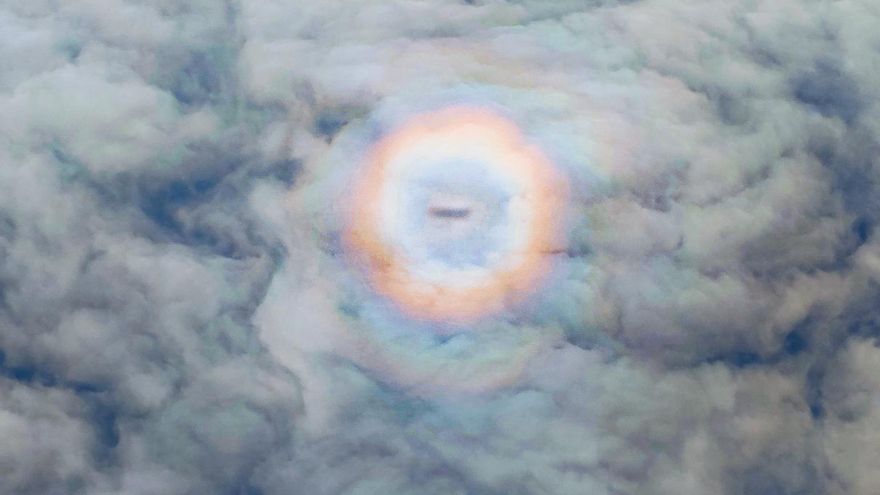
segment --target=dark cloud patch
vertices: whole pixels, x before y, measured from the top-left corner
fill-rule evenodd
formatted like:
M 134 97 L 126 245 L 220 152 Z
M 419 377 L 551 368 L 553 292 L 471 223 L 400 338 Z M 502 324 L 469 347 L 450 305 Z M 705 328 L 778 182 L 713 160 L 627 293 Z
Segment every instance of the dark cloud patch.
M 171 230 L 179 230 L 180 226 L 174 215 L 177 210 L 196 201 L 212 190 L 219 182 L 219 178 L 211 178 L 187 182 L 180 180 L 172 181 L 160 189 L 149 192 L 143 200 L 143 204 L 141 208 L 146 216 L 161 228 Z
M 864 243 L 868 241 L 872 234 L 874 227 L 868 219 L 864 218 L 859 218 L 852 223 L 852 229 L 853 233 L 857 236 L 859 242 Z
M 802 324 L 792 329 L 785 337 L 783 348 L 785 353 L 791 355 L 796 355 L 808 350 L 809 344 L 809 337 L 806 329 L 806 325 Z
M 819 60 L 811 71 L 795 79 L 792 83 L 794 96 L 799 101 L 813 108 L 824 116 L 839 117 L 848 124 L 854 123 L 865 107 L 865 102 L 857 82 L 840 68 L 836 62 L 829 60 Z
M 315 129 L 318 134 L 324 136 L 329 139 L 333 137 L 348 121 L 348 117 L 343 112 L 335 111 L 329 111 L 320 114 L 315 121 Z
M 232 65 L 236 55 L 229 48 L 221 46 L 203 51 L 186 54 L 185 59 L 180 68 L 169 73 L 174 75 L 174 79 L 167 83 L 168 89 L 178 102 L 184 105 L 201 105 L 222 103 L 223 98 L 230 99 L 234 97 L 235 85 L 234 67 Z
M 812 417 L 817 420 L 821 420 L 825 414 L 825 410 L 824 399 L 822 391 L 822 385 L 825 375 L 821 365 L 812 367 L 807 371 L 806 384 L 806 396 L 810 411 Z

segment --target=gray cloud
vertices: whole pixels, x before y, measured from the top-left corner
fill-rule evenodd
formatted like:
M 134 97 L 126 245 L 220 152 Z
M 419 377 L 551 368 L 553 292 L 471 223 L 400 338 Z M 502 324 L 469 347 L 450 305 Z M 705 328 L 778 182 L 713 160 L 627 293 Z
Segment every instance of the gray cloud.
M 869 1 L 584 1 L 208 2 L 109 0 L 59 1 L 0 2 L 0 439 L 0 492 L 27 494 L 621 494 L 878 494 L 880 363 L 878 336 L 880 117 L 878 9 Z M 344 251 L 344 226 L 352 182 L 371 143 L 411 116 L 457 102 L 491 106 L 517 122 L 569 178 L 565 245 L 555 253 L 555 271 L 530 298 L 467 327 L 450 330 L 404 318 L 370 288 Z

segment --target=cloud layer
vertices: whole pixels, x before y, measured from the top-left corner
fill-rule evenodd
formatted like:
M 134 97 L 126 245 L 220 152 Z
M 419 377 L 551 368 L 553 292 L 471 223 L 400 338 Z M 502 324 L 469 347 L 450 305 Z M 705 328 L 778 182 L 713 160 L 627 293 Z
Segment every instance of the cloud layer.
M 873 495 L 880 492 L 880 355 L 877 301 L 880 296 L 880 157 L 880 11 L 871 0 L 643 1 L 413 0 L 351 2 L 158 0 L 0 1 L 0 439 L 0 492 L 27 494 L 634 494 L 746 494 Z M 350 263 L 343 242 L 348 195 L 368 149 L 402 121 L 427 111 L 462 103 L 502 110 L 567 176 L 566 237 L 542 289 L 488 317 L 453 329 L 401 315 Z

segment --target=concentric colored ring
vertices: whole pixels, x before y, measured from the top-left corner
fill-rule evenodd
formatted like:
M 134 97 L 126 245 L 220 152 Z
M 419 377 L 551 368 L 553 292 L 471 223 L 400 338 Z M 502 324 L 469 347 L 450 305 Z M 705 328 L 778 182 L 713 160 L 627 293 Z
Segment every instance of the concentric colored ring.
M 499 311 L 531 294 L 551 269 L 552 255 L 562 248 L 561 230 L 568 184 L 545 154 L 527 138 L 514 122 L 489 109 L 460 106 L 417 115 L 378 140 L 367 154 L 351 192 L 350 212 L 343 239 L 348 253 L 362 267 L 372 288 L 412 318 L 465 323 Z M 414 210 L 406 200 L 408 189 L 430 187 L 441 176 L 445 182 Z M 458 257 L 456 242 L 480 235 L 486 238 Z M 432 243 L 442 245 L 457 256 L 433 254 Z M 475 192 L 470 183 L 479 189 L 481 181 L 490 184 Z M 483 194 L 483 190 L 501 191 L 496 195 Z M 419 224 L 406 218 L 427 218 Z M 468 189 L 463 192 L 455 190 L 455 185 Z

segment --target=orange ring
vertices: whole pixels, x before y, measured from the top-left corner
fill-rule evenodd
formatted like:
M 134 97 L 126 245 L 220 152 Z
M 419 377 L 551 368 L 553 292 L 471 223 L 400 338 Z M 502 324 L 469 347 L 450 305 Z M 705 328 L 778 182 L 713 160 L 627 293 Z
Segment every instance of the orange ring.
M 486 109 L 470 107 L 453 107 L 416 116 L 377 142 L 367 155 L 362 172 L 353 188 L 348 223 L 342 238 L 347 250 L 365 269 L 370 284 L 375 291 L 388 298 L 404 313 L 414 318 L 465 323 L 501 310 L 509 303 L 520 301 L 531 292 L 550 270 L 551 254 L 560 251 L 559 229 L 568 192 L 567 183 L 540 149 L 529 142 L 513 122 Z M 408 152 L 420 148 L 436 149 L 440 154 L 461 149 L 475 149 L 489 158 L 486 163 L 516 183 L 525 207 L 522 212 L 525 218 L 522 242 L 506 253 L 498 267 L 466 284 L 444 284 L 422 278 L 411 270 L 403 251 L 382 237 L 381 227 L 385 221 L 382 215 L 383 194 L 389 177 L 389 168 Z

